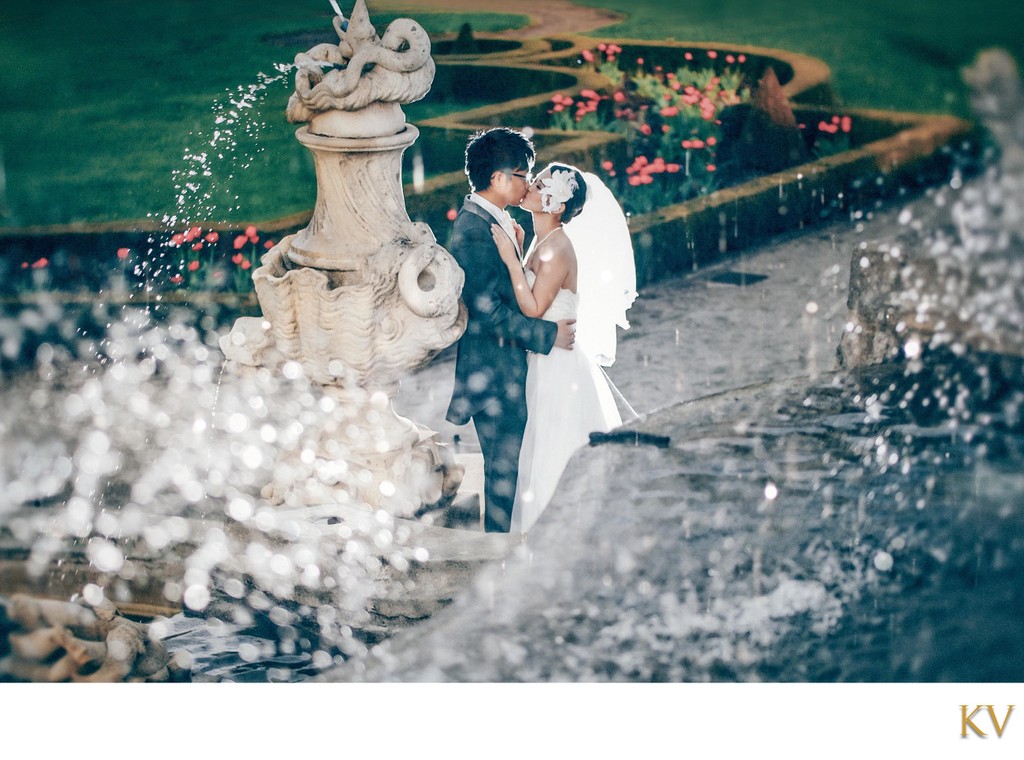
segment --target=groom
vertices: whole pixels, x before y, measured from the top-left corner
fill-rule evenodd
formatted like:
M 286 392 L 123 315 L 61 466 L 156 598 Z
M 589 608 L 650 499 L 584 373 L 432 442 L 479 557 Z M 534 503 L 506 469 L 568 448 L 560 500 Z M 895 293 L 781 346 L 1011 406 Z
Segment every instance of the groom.
M 557 323 L 526 317 L 520 312 L 506 268 L 501 259 L 491 231 L 492 224 L 498 223 L 514 242 L 522 258 L 523 229 L 512 220 L 504 207 L 521 203 L 528 189 L 535 153 L 532 143 L 520 132 L 500 126 L 472 135 L 465 150 L 465 169 L 471 190 L 455 220 L 450 251 L 466 274 L 462 297 L 468 309 L 468 326 L 458 342 L 454 389 L 446 419 L 457 426 L 473 421 L 484 459 L 485 530 L 489 532 L 509 532 L 518 472 L 518 462 L 527 416 L 525 393 L 528 351 L 546 354 L 555 346 L 572 350 L 574 320 L 563 320 Z

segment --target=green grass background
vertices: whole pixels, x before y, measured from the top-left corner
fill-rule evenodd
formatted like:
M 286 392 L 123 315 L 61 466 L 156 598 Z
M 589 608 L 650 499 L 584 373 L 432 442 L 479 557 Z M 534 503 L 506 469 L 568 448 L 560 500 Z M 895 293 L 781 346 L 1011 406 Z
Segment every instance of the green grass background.
M 183 168 L 185 152 L 208 149 L 216 110 L 250 84 L 310 45 L 293 43 L 296 34 L 321 31 L 331 35 L 329 2 L 265 0 L 171 0 L 161 3 L 109 0 L 36 2 L 9 0 L 0 12 L 0 229 L 81 223 L 157 224 L 162 215 L 176 212 L 173 173 Z M 833 68 L 836 91 L 847 105 L 904 110 L 968 113 L 959 71 L 983 47 L 1000 44 L 1024 60 L 1024 5 L 1000 0 L 953 2 L 949 0 L 795 0 L 785 3 L 745 0 L 585 0 L 582 4 L 627 12 L 629 19 L 592 35 L 725 42 L 780 47 L 820 57 Z M 311 162 L 282 113 L 292 85 L 289 77 L 272 87 L 239 127 L 239 134 L 258 134 L 253 155 L 249 136 L 240 141 L 247 147 L 210 160 L 213 176 L 202 181 L 215 189 L 209 203 L 217 206 L 206 221 L 260 221 L 310 209 L 316 192 Z M 525 24 L 521 14 L 410 13 L 432 34 L 454 31 L 467 19 L 476 31 L 495 31 Z M 381 31 L 395 14 L 371 0 L 370 16 Z M 414 105 L 406 110 L 413 121 L 428 114 Z

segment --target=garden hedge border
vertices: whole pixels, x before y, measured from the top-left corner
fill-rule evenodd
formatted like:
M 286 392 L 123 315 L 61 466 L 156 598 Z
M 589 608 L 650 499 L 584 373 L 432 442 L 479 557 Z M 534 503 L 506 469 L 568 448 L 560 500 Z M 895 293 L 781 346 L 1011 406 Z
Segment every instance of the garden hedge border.
M 835 212 L 882 196 L 901 186 L 922 186 L 939 180 L 951 168 L 954 145 L 971 143 L 977 135 L 975 125 L 958 117 L 844 108 L 843 113 L 891 123 L 900 130 L 894 136 L 630 219 L 640 286 L 699 267 L 779 233 L 810 226 Z M 557 35 L 527 40 L 513 50 L 475 56 L 435 55 L 437 66 L 501 67 L 528 74 L 540 72 L 569 75 L 576 84 L 417 122 L 422 133 L 435 130 L 461 145 L 476 130 L 498 125 L 521 127 L 545 111 L 554 93 L 576 95 L 583 89 L 602 89 L 608 82 L 594 71 L 576 64 L 583 50 L 594 49 L 601 41 L 613 42 L 628 51 L 713 51 L 739 53 L 776 63 L 785 96 L 802 110 L 833 114 L 838 106 L 831 84 L 831 69 L 821 60 L 789 51 L 719 42 L 655 41 L 627 39 L 598 39 L 580 35 Z M 593 168 L 601 158 L 625 149 L 623 136 L 605 132 L 574 132 L 533 128 L 540 166 L 555 159 Z M 406 205 L 411 218 L 429 223 L 442 244 L 447 244 L 448 212 L 468 190 L 462 168 L 430 177 L 419 186 L 405 185 Z M 154 231 L 108 224 L 100 225 L 71 225 L 0 231 L 0 239 L 36 248 L 42 238 L 86 236 L 96 242 L 116 233 Z M 312 210 L 256 223 L 264 233 L 283 234 L 305 227 Z M 220 300 L 248 305 L 249 299 L 231 294 L 196 294 L 196 301 Z M 241 229 L 245 225 L 222 225 L 223 233 Z

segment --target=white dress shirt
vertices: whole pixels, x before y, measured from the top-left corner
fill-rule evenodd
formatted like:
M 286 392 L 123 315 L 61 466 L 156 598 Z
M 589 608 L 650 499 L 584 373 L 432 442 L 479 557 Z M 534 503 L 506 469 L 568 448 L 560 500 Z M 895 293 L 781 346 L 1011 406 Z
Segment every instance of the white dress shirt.
M 511 215 L 506 211 L 499 208 L 482 196 L 474 192 L 468 196 L 468 200 L 472 201 L 487 211 L 509 236 L 513 243 L 518 256 L 522 260 L 522 250 L 516 236 L 515 229 Z

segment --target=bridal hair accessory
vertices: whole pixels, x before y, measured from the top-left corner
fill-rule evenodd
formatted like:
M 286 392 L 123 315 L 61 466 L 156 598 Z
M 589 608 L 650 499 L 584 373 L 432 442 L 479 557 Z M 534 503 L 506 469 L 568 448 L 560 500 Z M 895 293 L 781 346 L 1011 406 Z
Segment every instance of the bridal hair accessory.
M 541 199 L 541 207 L 544 212 L 556 214 L 562 205 L 570 199 L 578 188 L 578 184 L 572 172 L 568 170 L 553 170 L 549 177 L 540 180 L 541 186 L 539 192 Z

